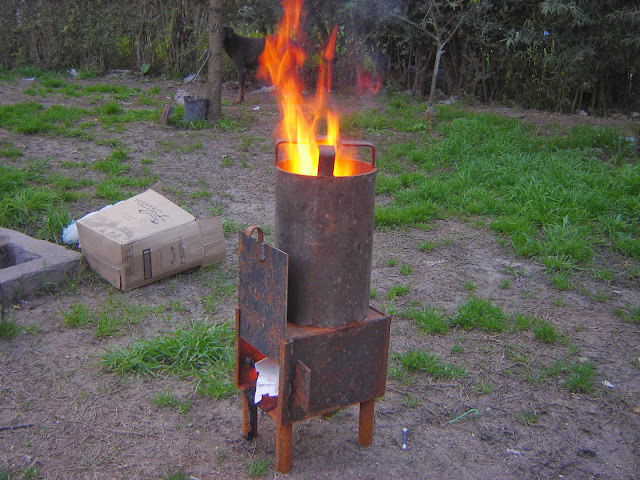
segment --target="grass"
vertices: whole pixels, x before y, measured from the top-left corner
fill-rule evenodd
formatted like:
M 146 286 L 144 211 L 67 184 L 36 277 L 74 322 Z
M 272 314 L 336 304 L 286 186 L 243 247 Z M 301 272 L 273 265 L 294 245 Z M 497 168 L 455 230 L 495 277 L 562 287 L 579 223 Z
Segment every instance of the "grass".
M 427 241 L 426 241 L 424 242 L 419 243 L 419 249 L 424 252 L 427 253 L 433 250 L 438 246 L 435 242 Z
M 245 464 L 248 473 L 251 478 L 266 476 L 269 472 L 270 460 L 264 459 L 255 458 L 248 460 Z
M 130 171 L 132 167 L 124 162 L 126 161 L 129 155 L 125 149 L 121 147 L 117 147 L 112 151 L 110 155 L 93 163 L 92 168 L 100 172 L 113 176 L 120 176 Z
M 446 334 L 449 330 L 449 322 L 443 310 L 434 308 L 426 304 L 422 309 L 413 309 L 402 311 L 399 316 L 413 320 L 414 320 L 421 330 L 427 333 L 434 334 Z
M 0 468 L 0 480 L 33 480 L 41 478 L 39 468 L 37 467 L 28 467 L 23 469 L 13 470 L 9 470 L 4 468 Z
M 538 422 L 540 418 L 540 414 L 534 409 L 532 410 L 526 410 L 522 411 L 521 416 L 522 419 L 525 424 L 530 425 L 534 424 Z
M 69 327 L 76 328 L 84 327 L 93 322 L 93 314 L 85 304 L 79 301 L 75 301 L 68 309 L 59 309 L 60 313 L 62 316 L 64 324 Z
M 223 270 L 220 266 L 216 265 L 201 270 L 201 274 L 207 277 L 202 280 L 208 285 L 210 285 L 209 293 L 201 297 L 203 304 L 205 310 L 211 313 L 215 313 L 223 302 L 235 296 L 237 291 L 237 272 Z
M 142 121 L 159 121 L 159 114 L 156 108 L 138 109 L 125 109 L 119 101 L 127 99 L 136 90 L 123 86 L 102 84 L 84 87 L 83 94 L 90 94 L 98 92 L 102 94 L 112 94 L 113 98 L 93 108 L 83 108 L 70 106 L 54 105 L 47 107 L 35 101 L 30 101 L 0 106 L 0 126 L 12 131 L 28 135 L 38 135 L 76 137 L 88 140 L 94 138 L 92 133 L 100 126 L 107 129 L 112 129 L 120 125 Z
M 159 407 L 177 411 L 182 414 L 187 414 L 190 410 L 193 402 L 189 399 L 180 398 L 172 392 L 168 391 L 163 391 L 155 394 L 152 399 L 153 403 Z
M 12 143 L 0 141 L 0 157 L 5 157 L 11 159 L 15 159 L 23 155 L 23 151 L 15 147 Z
M 225 132 L 243 132 L 247 127 L 250 117 L 242 118 L 233 118 L 227 115 L 223 114 L 221 119 L 217 122 L 210 122 L 205 120 L 193 121 L 186 121 L 184 118 L 184 105 L 176 105 L 168 123 L 171 125 L 194 131 L 212 129 L 219 130 Z
M 620 308 L 616 309 L 615 313 L 621 317 L 624 321 L 634 323 L 640 325 L 640 304 L 633 307 L 629 307 L 625 310 Z
M 93 183 L 86 178 L 68 177 L 54 171 L 52 166 L 53 160 L 48 157 L 37 161 L 32 160 L 27 161 L 18 166 L 0 164 L 0 226 L 25 232 L 38 238 L 59 241 L 62 229 L 70 223 L 70 217 L 67 205 L 77 202 L 84 194 L 82 190 Z
M 495 386 L 492 382 L 488 380 L 477 382 L 471 385 L 471 390 L 474 394 L 479 395 L 486 395 L 495 390 Z
M 378 179 L 378 192 L 394 198 L 388 205 L 376 208 L 376 225 L 385 228 L 403 228 L 421 225 L 433 219 L 455 215 L 487 217 L 492 229 L 508 241 L 518 255 L 538 259 L 551 274 L 576 272 L 592 265 L 604 247 L 630 258 L 640 258 L 640 219 L 634 212 L 640 211 L 640 163 L 633 161 L 634 153 L 630 144 L 618 142 L 621 133 L 613 128 L 576 127 L 567 134 L 537 135 L 532 126 L 496 115 L 475 114 L 443 105 L 437 111 L 436 128 L 440 138 L 429 137 L 417 131 L 414 139 L 382 149 L 379 161 L 381 173 Z M 391 101 L 384 116 L 377 111 L 356 113 L 347 123 L 349 128 L 381 132 L 406 131 L 415 108 L 411 101 L 399 98 Z M 419 247 L 425 252 L 435 248 L 434 243 L 426 242 Z M 413 168 L 409 174 L 403 163 L 411 164 Z
M 169 468 L 164 476 L 161 477 L 161 480 L 189 480 L 190 476 L 181 469 L 183 468 Z
M 460 378 L 466 376 L 464 369 L 444 362 L 436 355 L 424 351 L 419 349 L 415 349 L 403 354 L 398 354 L 393 356 L 393 360 L 399 363 L 406 372 L 415 373 L 415 372 L 426 373 L 436 378 L 445 379 Z
M 234 358 L 233 346 L 234 332 L 228 323 L 221 323 L 210 325 L 203 321 L 198 321 L 187 327 L 178 329 L 174 332 L 147 339 L 138 340 L 128 347 L 114 346 L 102 355 L 101 364 L 104 371 L 112 373 L 156 376 L 164 374 L 170 374 L 193 381 L 196 391 L 204 395 L 218 398 L 230 395 L 235 389 L 232 378 Z
M 463 283 L 462 288 L 465 290 L 472 291 L 476 289 L 477 287 L 473 282 L 469 280 L 465 280 Z
M 63 228 L 70 223 L 70 218 L 66 204 L 77 200 L 78 196 L 73 191 L 82 188 L 83 182 L 63 181 L 63 177 L 51 175 L 47 176 L 49 169 L 45 162 L 44 166 L 29 163 L 25 166 L 20 168 L 0 165 L 0 212 L 0 226 L 25 232 L 40 239 L 48 239 L 59 240 Z
M 399 273 L 404 276 L 410 276 L 413 272 L 413 267 L 407 264 L 401 264 L 399 268 Z
M 237 234 L 240 230 L 244 229 L 247 225 L 246 223 L 243 223 L 232 220 L 224 220 L 223 223 L 223 230 L 224 234 Z
M 589 393 L 595 391 L 595 382 L 598 372 L 594 363 L 589 361 L 579 362 L 581 361 L 571 363 L 567 358 L 557 358 L 554 362 L 543 368 L 538 373 L 533 373 L 528 376 L 528 380 L 532 383 L 536 384 L 547 378 L 553 378 L 560 377 L 564 378 L 562 385 L 573 393 Z
M 538 320 L 532 325 L 532 330 L 536 338 L 537 338 L 544 343 L 554 343 L 558 341 L 558 335 L 554 326 L 550 323 L 546 321 L 542 320 Z
M 21 330 L 20 326 L 17 323 L 10 315 L 8 319 L 4 314 L 0 320 L 0 338 L 8 339 L 13 338 L 20 334 Z
M 158 315 L 167 308 L 163 305 L 145 305 L 126 301 L 126 296 L 118 294 L 107 296 L 105 301 L 94 309 L 89 309 L 89 307 L 79 300 L 74 301 L 69 307 L 59 309 L 63 324 L 71 328 L 80 328 L 95 327 L 95 337 L 109 337 L 126 332 L 131 325 L 135 325 L 151 315 Z
M 494 332 L 503 332 L 508 328 L 507 315 L 503 312 L 501 308 L 493 304 L 490 298 L 485 300 L 472 296 L 470 296 L 467 301 L 458 306 L 458 313 L 452 319 L 452 324 L 466 330 L 474 328 L 479 328 L 483 330 Z
M 408 285 L 394 285 L 389 289 L 388 294 L 387 296 L 389 300 L 393 300 L 399 297 L 401 297 L 406 296 L 409 292 L 412 286 Z

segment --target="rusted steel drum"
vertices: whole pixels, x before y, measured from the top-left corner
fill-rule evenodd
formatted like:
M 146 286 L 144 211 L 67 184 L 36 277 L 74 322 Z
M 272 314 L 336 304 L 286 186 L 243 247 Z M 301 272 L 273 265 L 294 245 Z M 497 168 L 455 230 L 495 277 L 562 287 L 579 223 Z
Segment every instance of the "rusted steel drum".
M 368 313 L 374 222 L 376 171 L 373 160 L 374 152 L 372 147 L 371 163 L 351 159 L 355 174 L 348 176 L 305 176 L 288 171 L 288 162 L 276 160 L 275 247 L 289 254 L 288 311 L 288 322 L 299 325 L 323 327 L 336 327 L 362 321 Z M 326 165 L 332 164 L 333 148 L 329 147 L 332 153 L 320 152 L 319 172 L 327 171 Z

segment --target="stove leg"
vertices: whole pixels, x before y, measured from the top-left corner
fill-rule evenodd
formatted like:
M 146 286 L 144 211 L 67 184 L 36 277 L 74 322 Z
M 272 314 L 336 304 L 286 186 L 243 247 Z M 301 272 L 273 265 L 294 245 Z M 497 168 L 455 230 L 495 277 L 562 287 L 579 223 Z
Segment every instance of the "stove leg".
M 372 444 L 373 434 L 375 400 L 371 400 L 360 403 L 359 428 L 358 441 L 361 446 L 369 446 Z
M 255 393 L 255 388 L 250 388 L 249 391 L 245 391 L 242 397 L 243 409 L 242 407 L 243 421 L 243 435 L 247 440 L 251 440 L 257 436 L 257 406 L 252 402 L 250 402 L 250 398 L 252 398 Z
M 276 432 L 276 471 L 280 473 L 288 473 L 291 469 L 292 443 L 292 423 L 281 424 L 278 422 Z

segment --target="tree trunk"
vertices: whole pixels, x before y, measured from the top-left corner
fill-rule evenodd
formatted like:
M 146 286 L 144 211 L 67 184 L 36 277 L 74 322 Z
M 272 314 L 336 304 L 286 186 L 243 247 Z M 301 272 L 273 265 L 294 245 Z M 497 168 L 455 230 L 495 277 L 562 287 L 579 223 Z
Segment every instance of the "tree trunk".
M 427 119 L 431 119 L 435 116 L 434 107 L 435 102 L 436 82 L 442 54 L 444 51 L 444 44 L 438 38 L 437 43 L 437 48 L 432 75 L 431 85 L 430 92 L 427 105 Z
M 207 95 L 208 100 L 207 115 L 207 119 L 212 122 L 217 122 L 221 117 L 222 95 L 222 29 L 223 7 L 223 0 L 209 0 L 209 17 L 208 21 L 209 39 L 209 48 L 210 56 L 208 62 Z

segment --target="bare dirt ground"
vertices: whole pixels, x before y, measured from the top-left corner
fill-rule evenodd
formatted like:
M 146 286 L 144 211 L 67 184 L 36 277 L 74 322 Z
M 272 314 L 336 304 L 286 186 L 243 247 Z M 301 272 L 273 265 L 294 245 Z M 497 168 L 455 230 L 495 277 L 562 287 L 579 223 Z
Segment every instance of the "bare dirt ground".
M 624 322 L 613 310 L 640 304 L 638 280 L 618 278 L 608 284 L 585 275 L 574 290 L 558 291 L 537 263 L 514 255 L 486 226 L 452 218 L 434 222 L 430 230 L 375 232 L 372 287 L 377 293 L 371 304 L 381 310 L 390 306 L 386 293 L 396 284 L 411 285 L 409 294 L 394 301 L 398 312 L 415 302 L 441 307 L 451 316 L 470 294 L 465 284 L 473 283 L 475 297 L 489 298 L 506 311 L 534 315 L 552 323 L 566 341 L 543 345 L 530 331 L 504 333 L 452 330 L 447 335 L 426 335 L 411 321 L 396 316 L 392 322 L 390 356 L 421 347 L 466 370 L 466 378 L 439 381 L 427 375 L 409 375 L 409 382 L 388 378 L 386 395 L 376 402 L 374 442 L 368 449 L 357 444 L 358 408 L 351 407 L 330 418 L 319 417 L 294 424 L 293 467 L 289 474 L 267 473 L 268 478 L 315 479 L 640 479 L 640 416 L 631 410 L 640 403 L 640 348 L 638 324 Z M 190 382 L 174 378 L 122 377 L 101 373 L 98 361 L 105 348 L 168 331 L 193 319 L 205 318 L 212 322 L 234 319 L 235 298 L 229 298 L 210 312 L 201 300 L 214 289 L 205 271 L 196 270 L 122 294 L 95 276 L 85 276 L 78 288 L 23 300 L 15 305 L 13 316 L 27 330 L 14 339 L 0 339 L 0 467 L 20 478 L 21 472 L 37 472 L 36 479 L 159 479 L 179 469 L 196 479 L 249 479 L 249 461 L 275 458 L 275 423 L 262 414 L 259 419 L 260 436 L 253 443 L 241 439 L 241 396 L 218 400 L 196 395 Z M 253 93 L 243 105 L 224 107 L 224 113 L 247 123 L 245 131 L 191 130 L 151 123 L 130 123 L 124 132 L 102 132 L 105 138 L 117 138 L 128 148 L 134 176 L 146 165 L 157 175 L 167 197 L 200 217 L 209 215 L 212 204 L 224 207 L 225 218 L 242 224 L 273 225 L 274 187 L 274 159 L 272 133 L 278 118 L 274 100 L 265 93 Z M 166 304 L 170 299 L 182 302 L 188 309 L 169 318 L 150 318 L 110 338 L 95 338 L 95 328 L 73 329 L 63 325 L 60 312 L 78 300 L 94 306 L 115 295 L 140 304 Z M 50 166 L 62 170 L 63 161 L 92 162 L 110 153 L 110 147 L 72 138 L 27 136 L 0 130 L 0 136 L 25 152 L 17 162 L 48 157 Z M 576 360 L 594 362 L 599 372 L 594 392 L 574 395 L 562 386 L 562 375 L 534 384 L 526 376 L 569 354 Z M 638 129 L 630 120 L 563 116 L 518 110 L 521 121 L 560 123 L 592 122 Z M 153 395 L 168 390 L 194 403 L 187 415 L 156 406 Z M 233 277 L 237 268 L 237 235 L 226 235 L 227 256 L 221 267 Z M 29 100 L 18 85 L 0 85 L 0 104 Z M 376 100 L 347 98 L 337 101 L 348 111 L 377 105 Z M 76 218 L 102 206 L 94 198 L 74 206 Z M 154 82 L 138 86 L 161 85 L 163 94 L 172 95 L 180 86 L 170 82 Z M 189 197 L 204 184 L 214 194 L 209 200 Z M 83 104 L 85 100 L 45 97 L 38 102 Z M 425 254 L 417 246 L 428 240 L 440 246 Z M 402 428 L 408 428 L 408 449 L 401 449 Z M 413 266 L 412 274 L 401 275 L 398 265 Z M 514 110 L 497 107 L 492 110 L 513 116 Z M 394 139 L 364 137 L 377 144 Z M 471 409 L 477 410 L 456 421 L 450 422 Z M 613 268 L 623 260 L 611 257 Z

